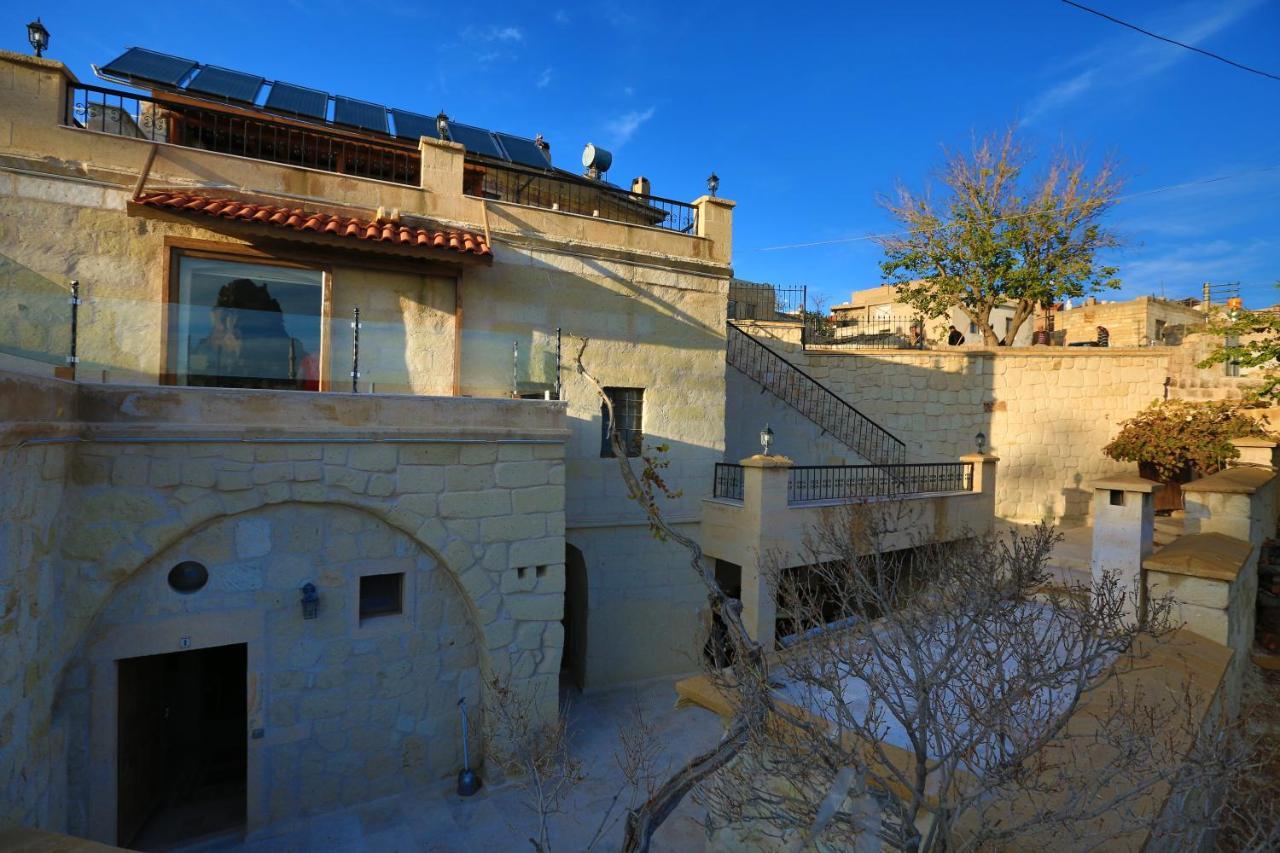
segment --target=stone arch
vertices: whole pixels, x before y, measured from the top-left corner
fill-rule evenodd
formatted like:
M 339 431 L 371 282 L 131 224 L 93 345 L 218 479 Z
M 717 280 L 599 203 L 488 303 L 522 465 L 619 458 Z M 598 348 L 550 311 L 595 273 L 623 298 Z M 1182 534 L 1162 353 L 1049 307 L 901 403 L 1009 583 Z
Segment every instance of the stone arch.
M 240 642 L 248 644 L 250 728 L 264 735 L 251 743 L 250 792 L 260 793 L 249 809 L 251 826 L 396 793 L 415 777 L 422 783 L 456 771 L 459 764 L 457 698 L 478 701 L 486 641 L 468 594 L 440 553 L 361 505 L 291 502 L 265 505 L 205 520 L 154 554 L 106 595 L 59 692 L 58 720 L 71 744 L 78 740 L 77 729 L 93 731 L 87 752 L 68 754 L 69 828 L 114 843 L 106 818 L 113 810 L 99 792 L 115 783 L 92 773 L 96 763 L 115 764 L 110 722 L 95 719 L 112 701 L 107 692 L 116 659 L 178 650 L 183 639 L 193 648 Z M 418 582 L 406 587 L 406 620 L 397 624 L 358 620 L 358 576 L 400 570 Z M 207 563 L 211 574 L 208 591 L 181 597 L 168 588 L 165 579 L 171 563 L 188 558 Z M 316 621 L 303 620 L 296 590 L 307 579 L 321 587 L 321 610 Z

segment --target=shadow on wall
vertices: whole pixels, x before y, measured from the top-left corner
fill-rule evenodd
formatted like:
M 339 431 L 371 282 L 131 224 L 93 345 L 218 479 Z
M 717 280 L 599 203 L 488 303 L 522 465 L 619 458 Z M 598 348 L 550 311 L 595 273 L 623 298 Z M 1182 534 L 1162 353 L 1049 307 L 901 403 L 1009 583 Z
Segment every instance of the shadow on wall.
M 52 280 L 6 255 L 0 254 L 0 353 L 61 366 L 70 352 L 70 284 Z

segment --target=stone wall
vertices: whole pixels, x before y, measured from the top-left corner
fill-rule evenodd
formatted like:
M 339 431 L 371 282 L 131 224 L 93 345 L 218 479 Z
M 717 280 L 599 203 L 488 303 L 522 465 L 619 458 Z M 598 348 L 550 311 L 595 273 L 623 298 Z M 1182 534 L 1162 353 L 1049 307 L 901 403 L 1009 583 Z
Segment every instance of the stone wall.
M 1097 302 L 1058 312 L 1054 316 L 1055 340 L 1060 343 L 1097 341 L 1097 326 L 1102 325 L 1108 329 L 1110 347 L 1135 347 L 1163 341 L 1170 345 L 1178 345 L 1188 333 L 1204 325 L 1207 316 L 1203 312 L 1178 302 L 1147 296 L 1121 302 Z
M 1090 498 L 1086 483 L 1103 476 L 1130 471 L 1133 466 L 1108 459 L 1101 451 L 1123 421 L 1164 394 L 1169 352 L 1166 348 L 1123 350 L 1032 348 L 973 352 L 888 350 L 845 352 L 802 349 L 787 330 L 760 324 L 751 328 L 765 343 L 906 443 L 908 461 L 950 461 L 975 449 L 975 435 L 985 433 L 988 448 L 1001 458 L 996 501 L 997 516 L 1025 522 L 1047 518 L 1074 525 L 1088 518 Z M 797 464 L 832 464 L 839 448 L 825 439 L 814 443 L 814 425 L 792 410 L 785 421 L 773 423 L 777 451 L 793 457 Z M 735 460 L 756 451 L 753 435 L 764 424 L 738 422 L 729 427 L 726 457 Z M 838 460 L 846 465 L 863 462 L 851 451 Z M 772 406 L 769 418 L 780 413 Z
M 419 780 L 455 772 L 456 702 L 461 694 L 475 700 L 480 677 L 505 676 L 549 714 L 556 708 L 564 583 L 563 408 L 559 403 L 297 395 L 268 392 L 77 385 L 9 376 L 4 379 L 5 473 L 42 495 L 31 511 L 8 513 L 0 524 L 5 560 L 0 582 L 6 612 L 26 610 L 0 634 L 0 720 L 21 736 L 0 747 L 7 798 L 1 818 L 82 832 L 114 842 L 114 727 L 99 719 L 112 705 L 112 663 L 120 658 L 236 643 L 249 645 L 251 727 L 265 730 L 249 747 L 249 830 L 271 819 L 379 796 L 408 770 Z M 404 567 L 411 602 L 401 623 L 364 626 L 352 618 L 354 577 L 387 571 L 383 566 Z M 172 561 L 189 558 L 206 561 L 212 578 L 206 592 L 180 597 L 163 582 Z M 321 588 L 321 619 L 302 621 L 297 588 L 309 578 Z M 357 736 L 347 716 L 358 709 L 389 727 Z M 352 709 L 339 710 L 356 687 L 369 687 Z M 276 773 L 304 778 L 315 781 L 278 786 Z M 29 444 L 29 440 L 65 438 L 76 444 Z

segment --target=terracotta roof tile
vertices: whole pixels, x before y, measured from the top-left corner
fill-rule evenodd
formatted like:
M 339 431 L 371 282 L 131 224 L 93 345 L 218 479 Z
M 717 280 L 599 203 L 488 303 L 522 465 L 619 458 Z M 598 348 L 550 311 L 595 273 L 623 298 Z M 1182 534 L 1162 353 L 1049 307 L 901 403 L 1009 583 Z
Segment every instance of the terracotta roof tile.
M 150 207 L 204 215 L 234 221 L 257 223 L 300 231 L 328 234 L 366 241 L 429 249 L 448 249 L 459 253 L 483 257 L 492 256 L 492 251 L 482 235 L 463 230 L 411 227 L 395 223 L 340 216 L 288 207 L 248 203 L 184 193 L 153 192 L 139 195 L 134 202 Z

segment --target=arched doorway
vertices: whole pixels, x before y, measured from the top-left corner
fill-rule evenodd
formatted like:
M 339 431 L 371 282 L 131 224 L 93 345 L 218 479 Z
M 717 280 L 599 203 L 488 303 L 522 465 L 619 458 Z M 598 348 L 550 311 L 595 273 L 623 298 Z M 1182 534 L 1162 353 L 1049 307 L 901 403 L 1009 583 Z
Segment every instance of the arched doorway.
M 585 561 L 580 549 L 566 543 L 564 613 L 562 621 L 564 629 L 564 647 L 562 656 L 561 679 L 563 684 L 571 684 L 581 690 L 585 687 L 588 612 L 588 585 Z

